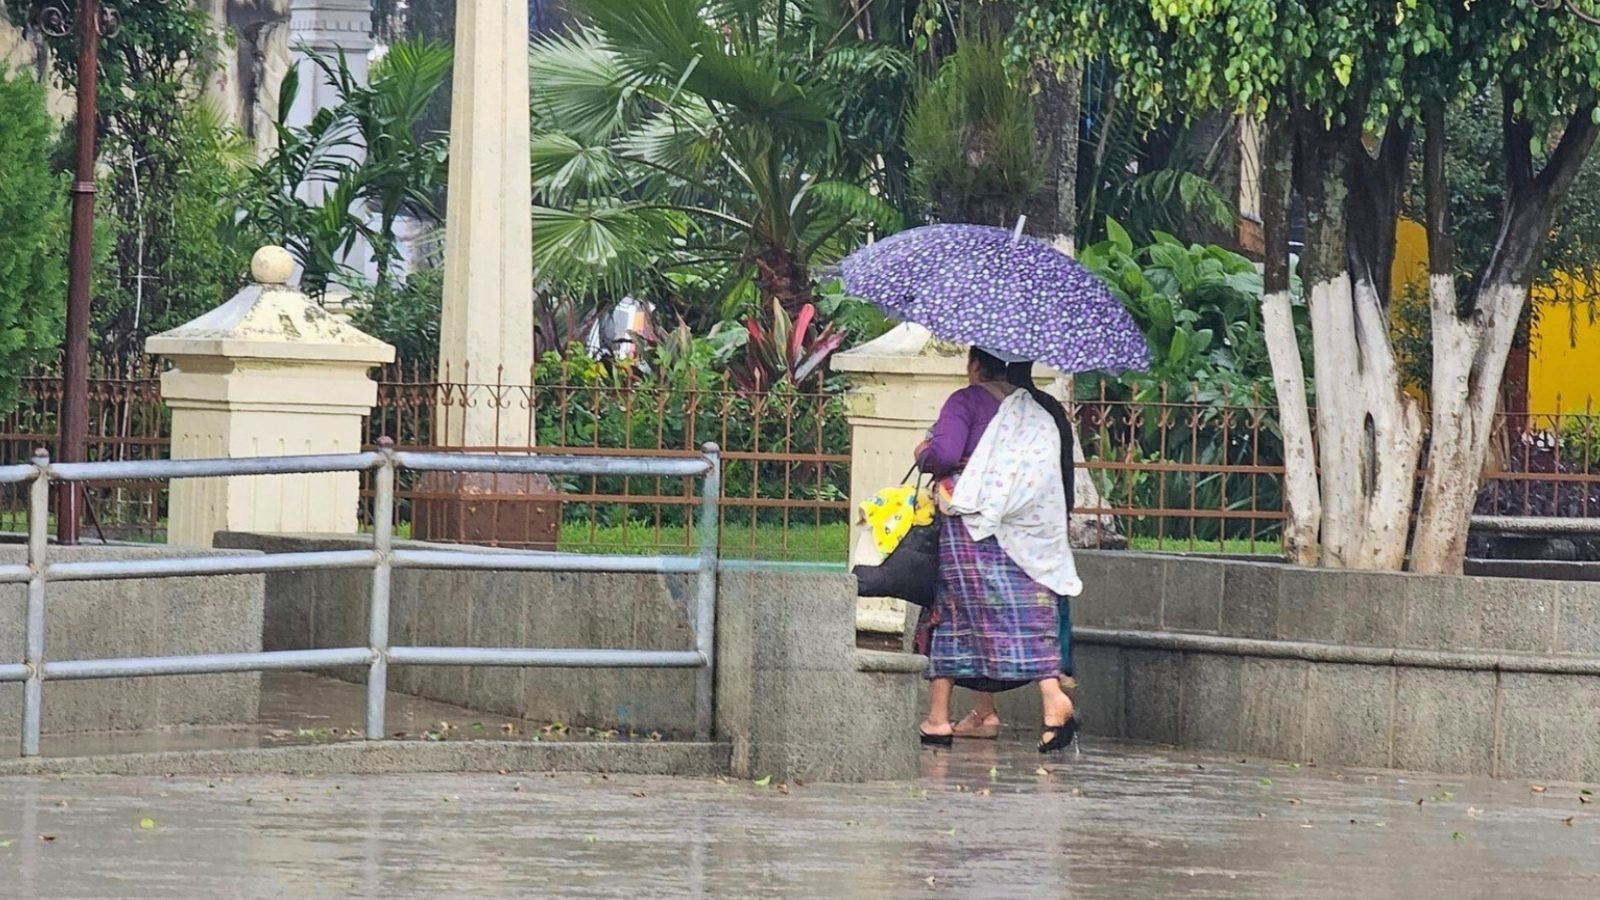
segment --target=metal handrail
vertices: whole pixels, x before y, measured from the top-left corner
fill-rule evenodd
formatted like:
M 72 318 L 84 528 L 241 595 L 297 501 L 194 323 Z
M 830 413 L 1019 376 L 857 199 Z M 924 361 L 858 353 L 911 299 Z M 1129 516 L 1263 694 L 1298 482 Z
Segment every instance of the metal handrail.
M 25 659 L 22 664 L 0 664 L 0 682 L 24 682 L 22 756 L 38 756 L 43 688 L 45 681 L 257 671 L 367 665 L 366 738 L 383 740 L 388 665 L 466 665 L 532 667 L 698 668 L 695 700 L 697 737 L 711 738 L 721 455 L 716 444 L 707 444 L 699 457 L 529 456 L 397 451 L 386 438 L 375 452 L 226 459 L 148 460 L 52 464 L 44 450 L 37 451 L 29 465 L 0 466 L 0 484 L 30 483 L 27 565 L 0 565 L 0 584 L 27 583 Z M 373 549 L 312 551 L 277 554 L 50 562 L 48 534 L 50 486 L 57 482 L 141 481 L 236 476 L 308 474 L 375 471 Z M 46 660 L 44 630 L 48 585 L 58 582 L 253 574 L 333 569 L 371 569 L 368 646 L 158 657 Z M 396 549 L 393 544 L 396 473 L 400 470 L 574 476 L 698 477 L 702 479 L 696 556 L 628 556 L 471 549 Z M 683 651 L 584 649 L 389 646 L 392 572 L 399 569 L 685 573 L 698 575 L 693 624 L 694 649 Z

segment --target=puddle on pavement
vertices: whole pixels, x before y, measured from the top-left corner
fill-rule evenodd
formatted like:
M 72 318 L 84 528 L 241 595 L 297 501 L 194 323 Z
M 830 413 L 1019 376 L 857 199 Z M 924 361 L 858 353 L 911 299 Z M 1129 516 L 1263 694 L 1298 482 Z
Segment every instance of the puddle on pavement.
M 322 676 L 297 672 L 267 672 L 262 675 L 260 712 L 257 723 L 214 727 L 176 727 L 150 731 L 42 735 L 41 752 L 43 756 L 60 757 L 170 751 L 215 750 L 332 743 L 364 739 L 366 687 Z M 661 735 L 616 733 L 497 715 L 393 692 L 389 693 L 385 719 L 390 737 L 415 740 L 599 741 L 660 740 Z

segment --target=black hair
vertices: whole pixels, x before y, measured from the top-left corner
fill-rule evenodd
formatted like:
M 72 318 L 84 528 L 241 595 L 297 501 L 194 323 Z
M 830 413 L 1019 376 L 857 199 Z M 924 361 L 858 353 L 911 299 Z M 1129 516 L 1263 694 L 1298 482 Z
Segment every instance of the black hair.
M 969 350 L 969 362 L 975 364 L 985 380 L 1002 380 L 1007 376 L 1008 366 L 1004 361 L 989 353 L 974 346 Z
M 1033 378 L 1033 362 L 1021 362 L 1008 365 L 1004 369 L 1005 379 L 1009 384 L 1025 390 L 1048 412 L 1055 421 L 1061 436 L 1061 468 L 1067 508 L 1069 515 L 1074 507 L 1075 471 L 1074 432 L 1065 406 L 1057 399 L 1038 387 Z

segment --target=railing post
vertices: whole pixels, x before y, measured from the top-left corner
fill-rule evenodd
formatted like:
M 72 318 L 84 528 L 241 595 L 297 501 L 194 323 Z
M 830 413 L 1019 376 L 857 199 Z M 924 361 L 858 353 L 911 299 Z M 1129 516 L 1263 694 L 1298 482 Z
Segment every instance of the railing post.
M 698 526 L 699 559 L 700 563 L 697 580 L 694 636 L 697 650 L 704 661 L 696 678 L 696 735 L 699 740 L 711 740 L 714 729 L 715 629 L 718 576 L 721 477 L 720 449 L 715 443 L 708 443 L 702 448 L 710 467 L 704 476 Z
M 371 741 L 385 738 L 385 708 L 386 704 L 392 564 L 391 560 L 395 496 L 395 462 L 393 441 L 386 437 L 379 440 L 380 462 L 376 470 L 373 511 L 375 561 L 371 583 L 369 621 L 369 642 L 372 653 L 367 685 L 366 738 Z
M 24 757 L 38 756 L 39 752 L 42 714 L 42 686 L 44 663 L 45 610 L 46 579 L 45 575 L 49 528 L 50 485 L 48 452 L 41 447 L 34 452 L 32 462 L 38 472 L 31 484 L 28 525 L 28 564 L 31 571 L 27 592 L 25 654 L 28 671 L 23 700 L 22 753 Z

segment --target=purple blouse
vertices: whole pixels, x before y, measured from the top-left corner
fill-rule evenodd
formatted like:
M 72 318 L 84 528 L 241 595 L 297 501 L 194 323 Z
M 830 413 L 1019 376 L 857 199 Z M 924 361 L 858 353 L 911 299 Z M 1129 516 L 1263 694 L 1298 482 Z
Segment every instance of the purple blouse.
M 922 469 L 938 479 L 954 473 L 961 463 L 974 452 L 984 432 L 999 410 L 1002 401 L 991 391 L 981 385 L 972 385 L 957 391 L 947 400 L 931 431 L 928 446 L 919 460 Z

